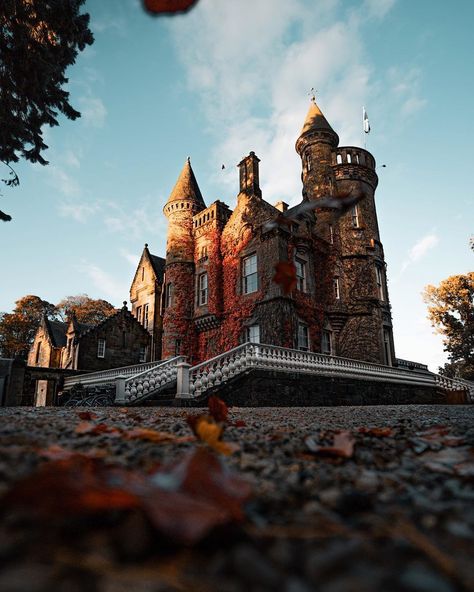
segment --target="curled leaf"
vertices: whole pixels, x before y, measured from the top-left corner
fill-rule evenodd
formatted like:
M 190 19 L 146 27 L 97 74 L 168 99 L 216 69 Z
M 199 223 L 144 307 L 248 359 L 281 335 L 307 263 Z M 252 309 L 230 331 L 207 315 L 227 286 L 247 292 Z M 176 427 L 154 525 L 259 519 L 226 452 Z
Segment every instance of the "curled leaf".
M 345 458 L 351 458 L 353 455 L 355 441 L 350 431 L 345 430 L 339 432 L 334 435 L 333 446 L 321 446 L 311 437 L 305 437 L 305 443 L 308 449 L 314 454 L 321 456 L 327 456 Z
M 297 284 L 296 268 L 293 262 L 285 261 L 279 261 L 275 267 L 275 274 L 273 277 L 273 281 L 281 286 L 284 294 L 288 294 L 294 290 Z
M 209 414 L 213 417 L 216 422 L 226 422 L 228 418 L 228 408 L 225 402 L 216 396 L 210 396 L 208 402 Z

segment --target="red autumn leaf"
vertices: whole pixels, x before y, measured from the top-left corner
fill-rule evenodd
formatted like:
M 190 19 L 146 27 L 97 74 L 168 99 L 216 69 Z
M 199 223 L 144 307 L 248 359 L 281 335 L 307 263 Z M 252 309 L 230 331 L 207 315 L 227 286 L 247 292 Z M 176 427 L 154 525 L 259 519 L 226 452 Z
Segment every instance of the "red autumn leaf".
M 4 498 L 4 502 L 10 507 L 22 507 L 41 515 L 61 518 L 61 516 L 92 513 L 101 510 L 137 508 L 139 504 L 137 497 L 112 480 L 107 478 L 107 468 L 97 459 L 93 459 L 84 455 L 77 454 L 67 459 L 48 462 L 41 466 L 37 472 L 14 485 Z
M 246 425 L 247 425 L 245 421 L 240 419 L 241 420 L 236 420 L 232 425 L 237 428 L 246 427 Z
M 314 454 L 322 456 L 328 456 L 346 458 L 351 458 L 353 455 L 355 441 L 351 433 L 351 432 L 345 430 L 335 434 L 332 446 L 319 446 L 312 437 L 305 437 L 305 443 L 308 449 Z
M 284 294 L 288 294 L 296 287 L 297 281 L 296 272 L 296 268 L 293 262 L 283 261 L 279 261 L 275 267 L 275 274 L 273 278 L 274 282 L 282 286 Z
M 196 5 L 197 0 L 144 0 L 144 3 L 147 10 L 154 13 L 170 13 L 183 12 L 190 9 L 195 3 Z
M 64 448 L 60 445 L 54 444 L 45 449 L 39 449 L 38 452 L 39 455 L 49 460 L 64 460 L 73 458 L 77 456 L 83 456 L 83 453 L 79 453 L 76 451 Z M 97 458 L 105 456 L 105 451 L 95 449 L 91 449 L 84 455 L 91 458 Z
M 208 405 L 209 413 L 217 422 L 226 422 L 228 417 L 228 408 L 225 402 L 216 396 L 211 396 L 208 401 Z
M 371 428 L 361 427 L 357 429 L 359 433 L 377 437 L 388 437 L 393 435 L 393 430 L 389 427 L 373 427 Z
M 79 411 L 77 415 L 81 420 L 85 420 L 89 421 L 97 418 L 97 416 L 95 413 L 88 411 Z
M 76 434 L 100 434 L 107 433 L 112 435 L 117 436 L 121 433 L 119 429 L 108 425 L 104 423 L 95 424 L 91 422 L 86 421 L 82 421 L 76 426 L 75 431 Z

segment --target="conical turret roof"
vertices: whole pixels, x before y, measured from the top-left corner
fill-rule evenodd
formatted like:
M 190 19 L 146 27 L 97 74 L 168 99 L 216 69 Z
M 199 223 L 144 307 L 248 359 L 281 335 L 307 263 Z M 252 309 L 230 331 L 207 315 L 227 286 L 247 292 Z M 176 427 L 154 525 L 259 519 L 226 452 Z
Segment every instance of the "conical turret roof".
M 336 132 L 332 128 L 323 114 L 313 97 L 311 100 L 309 109 L 301 132 L 301 135 L 311 131 L 329 131 L 333 133 L 337 136 Z
M 188 157 L 181 171 L 177 181 L 167 201 L 166 206 L 172 202 L 180 201 L 184 200 L 189 201 L 193 201 L 200 209 L 204 209 L 206 206 L 201 193 L 190 163 L 190 158 Z

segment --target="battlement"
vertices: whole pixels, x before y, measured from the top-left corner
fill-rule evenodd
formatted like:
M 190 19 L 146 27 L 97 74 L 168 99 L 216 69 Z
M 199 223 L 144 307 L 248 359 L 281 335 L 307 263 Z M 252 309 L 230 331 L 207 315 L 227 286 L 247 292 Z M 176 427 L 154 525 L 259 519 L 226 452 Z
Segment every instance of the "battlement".
M 350 147 L 339 147 L 332 151 L 332 165 L 339 165 L 347 164 L 351 165 L 360 165 L 375 170 L 376 165 L 374 157 L 366 150 L 358 147 L 348 146 Z
M 225 224 L 232 214 L 232 210 L 223 202 L 222 203 L 219 199 L 207 208 L 201 211 L 193 217 L 193 227 L 194 229 L 198 228 L 211 221 L 216 220 Z

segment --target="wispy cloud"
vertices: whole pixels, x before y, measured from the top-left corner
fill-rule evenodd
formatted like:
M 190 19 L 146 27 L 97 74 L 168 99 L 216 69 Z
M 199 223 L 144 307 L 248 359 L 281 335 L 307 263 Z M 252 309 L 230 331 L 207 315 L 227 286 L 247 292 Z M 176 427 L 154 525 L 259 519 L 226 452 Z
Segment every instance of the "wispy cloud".
M 44 171 L 48 176 L 48 183 L 56 190 L 68 197 L 76 196 L 80 194 L 80 186 L 77 180 L 69 174 L 61 167 L 53 164 L 50 164 Z
M 85 124 L 94 127 L 102 127 L 105 122 L 107 114 L 107 110 L 103 102 L 99 97 L 87 96 L 83 96 L 78 99 L 79 107 L 83 120 Z
M 140 258 L 140 254 L 134 253 L 132 253 L 123 248 L 121 248 L 119 252 L 122 257 L 129 263 L 131 267 L 135 268 L 139 265 L 138 264 Z
M 97 289 L 97 295 L 111 301 L 116 306 L 124 300 L 128 300 L 129 288 L 128 284 L 118 279 L 97 265 L 88 261 L 83 259 L 78 266 L 78 271 L 88 277 Z
M 400 111 L 403 116 L 409 116 L 420 110 L 427 104 L 427 100 L 420 96 L 421 80 L 421 71 L 417 68 L 411 68 L 407 70 L 397 67 L 393 67 L 388 70 L 388 79 L 394 93 L 401 105 Z
M 407 256 L 401 267 L 400 275 L 410 266 L 424 258 L 430 250 L 432 250 L 439 242 L 438 236 L 434 233 L 430 233 L 421 238 L 413 245 L 409 251 Z
M 367 15 L 383 18 L 394 4 L 393 0 L 368 0 L 356 10 L 345 10 L 338 0 L 323 0 L 316 3 L 299 0 L 241 0 L 237 2 L 223 2 L 219 0 L 202 0 L 186 19 L 171 20 L 169 26 L 186 73 L 188 85 L 200 99 L 210 130 L 216 136 L 215 149 L 210 158 L 218 164 L 235 164 L 252 149 L 262 158 L 262 187 L 265 198 L 271 201 L 282 198 L 293 203 L 301 198 L 300 163 L 294 145 L 308 108 L 308 94 L 311 87 L 319 89 L 318 101 L 329 120 L 338 131 L 342 144 L 360 143 L 361 135 L 360 111 L 368 96 L 376 99 L 376 91 L 371 84 L 371 68 L 365 52 L 363 30 Z M 233 166 L 229 166 L 216 180 L 226 191 L 236 192 L 236 174 Z M 262 118 L 263 106 L 269 109 L 270 115 Z M 182 39 L 194 38 L 193 44 L 183 44 Z
M 67 218 L 71 218 L 77 222 L 84 223 L 94 214 L 98 212 L 100 208 L 100 204 L 96 203 L 73 202 L 60 202 L 58 209 L 60 216 Z

